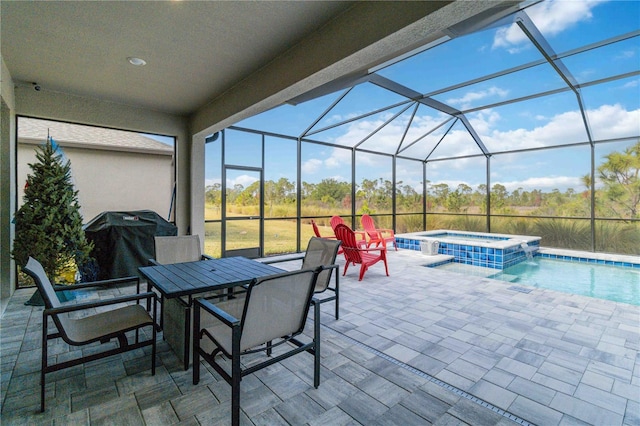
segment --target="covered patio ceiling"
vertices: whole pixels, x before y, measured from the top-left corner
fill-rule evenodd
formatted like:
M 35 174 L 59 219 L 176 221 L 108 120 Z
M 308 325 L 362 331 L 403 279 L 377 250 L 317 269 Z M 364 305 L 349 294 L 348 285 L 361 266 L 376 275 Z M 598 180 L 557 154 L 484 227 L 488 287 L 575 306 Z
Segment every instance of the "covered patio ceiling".
M 30 90 L 36 82 L 42 92 L 62 93 L 186 117 L 193 133 L 217 131 L 240 120 L 272 108 L 320 86 L 364 71 L 442 36 L 442 31 L 463 21 L 486 16 L 501 16 L 517 3 L 512 1 L 454 2 L 362 2 L 340 1 L 254 2 L 233 1 L 105 2 L 18 2 L 10 1 L 1 3 L 2 60 L 16 86 Z M 132 57 L 146 61 L 146 66 L 134 67 L 126 61 Z

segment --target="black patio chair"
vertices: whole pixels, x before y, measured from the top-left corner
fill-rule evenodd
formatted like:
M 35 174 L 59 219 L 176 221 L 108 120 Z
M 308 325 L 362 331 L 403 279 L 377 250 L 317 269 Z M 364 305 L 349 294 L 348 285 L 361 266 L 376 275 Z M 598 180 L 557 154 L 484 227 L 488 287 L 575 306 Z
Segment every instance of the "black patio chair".
M 160 328 L 164 331 L 163 338 L 171 345 L 179 359 L 183 361 L 185 371 L 189 366 L 189 355 L 191 344 L 185 337 L 190 335 L 191 323 L 191 303 L 179 297 L 165 300 L 163 296 L 159 295 L 161 309 L 160 318 Z M 184 235 L 180 236 L 154 236 L 155 257 L 149 260 L 149 265 L 163 265 L 212 259 L 209 255 L 202 254 L 200 240 L 198 235 Z M 147 282 L 147 291 L 152 291 L 151 286 Z
M 339 320 L 339 265 L 335 263 L 336 257 L 342 243 L 340 240 L 321 237 L 311 237 L 302 261 L 301 269 L 314 269 L 322 265 L 323 269 L 318 276 L 314 292 L 314 297 L 311 303 L 319 304 L 335 300 L 335 318 Z M 268 264 L 282 262 L 292 260 L 284 258 L 273 261 L 268 259 L 261 261 Z M 330 286 L 331 279 L 334 269 L 337 271 L 335 275 L 335 287 Z M 323 293 L 326 291 L 332 292 L 334 296 L 327 296 Z
M 302 263 L 301 269 L 313 269 L 322 267 L 316 282 L 312 303 L 319 304 L 335 300 L 335 319 L 339 320 L 339 265 L 335 262 L 337 254 L 341 245 L 341 241 L 314 237 L 312 237 L 309 241 Z M 335 287 L 330 287 L 331 278 L 334 270 L 336 270 L 335 277 Z M 331 296 L 327 296 L 327 291 L 334 294 Z
M 151 360 L 152 375 L 155 375 L 156 341 L 155 318 L 156 314 L 155 293 L 151 292 L 116 297 L 106 300 L 65 305 L 61 304 L 49 279 L 40 263 L 31 257 L 22 270 L 33 278 L 45 304 L 42 326 L 42 364 L 40 380 L 41 388 L 41 412 L 45 411 L 45 374 L 106 357 L 151 345 L 152 349 Z M 82 346 L 95 342 L 106 343 L 115 337 L 118 342 L 118 347 L 50 365 L 47 351 L 48 341 L 60 337 L 68 344 L 74 346 Z M 118 307 L 114 309 L 78 318 L 72 318 L 67 314 L 112 305 L 142 300 L 145 299 L 152 301 L 153 315 L 149 314 L 143 306 L 137 303 Z M 138 277 L 128 277 L 80 284 L 63 287 L 68 291 L 99 286 L 110 286 L 131 282 L 139 283 Z M 149 325 L 153 338 L 140 341 L 139 330 Z M 52 318 L 57 331 L 50 334 L 48 330 L 48 317 Z M 135 331 L 135 341 L 131 344 L 126 334 L 131 331 Z
M 200 357 L 210 364 L 232 387 L 232 426 L 238 426 L 240 422 L 240 382 L 243 377 L 299 353 L 306 351 L 314 355 L 314 387 L 318 388 L 320 381 L 320 332 L 319 309 L 314 308 L 314 336 L 310 342 L 305 343 L 297 338 L 304 329 L 317 277 L 321 267 L 314 270 L 300 270 L 273 275 L 253 280 L 250 284 L 246 293 L 234 298 L 214 304 L 203 298 L 196 299 L 194 306 L 193 349 L 193 384 L 197 385 L 200 378 Z M 247 367 L 241 365 L 241 356 L 265 351 L 267 359 Z M 272 350 L 275 346 L 289 343 L 294 346 L 287 351 L 271 358 Z M 215 359 L 218 354 L 224 354 L 231 362 L 230 371 Z

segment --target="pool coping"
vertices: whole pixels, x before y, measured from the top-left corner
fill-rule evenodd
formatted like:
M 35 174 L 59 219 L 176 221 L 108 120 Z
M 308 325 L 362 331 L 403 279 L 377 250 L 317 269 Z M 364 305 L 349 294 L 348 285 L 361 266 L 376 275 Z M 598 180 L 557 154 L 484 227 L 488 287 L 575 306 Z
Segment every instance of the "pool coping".
M 436 240 L 442 243 L 446 243 L 462 245 L 466 244 L 481 247 L 497 249 L 505 249 L 512 248 L 516 246 L 520 247 L 523 243 L 532 244 L 539 244 L 542 238 L 538 236 L 521 235 L 467 231 L 459 231 L 453 230 L 439 229 L 437 230 L 425 231 L 397 234 L 394 236 L 397 238 L 421 241 L 431 241 Z M 439 236 L 443 233 L 453 233 L 473 235 L 482 235 L 494 241 L 484 241 L 472 238 L 465 240 L 460 237 L 454 239 L 450 239 L 445 236 Z
M 599 264 L 623 267 L 636 269 L 640 269 L 640 256 L 627 255 L 607 253 L 602 253 L 581 251 L 555 248 L 540 247 L 535 256 L 541 257 L 575 262 Z

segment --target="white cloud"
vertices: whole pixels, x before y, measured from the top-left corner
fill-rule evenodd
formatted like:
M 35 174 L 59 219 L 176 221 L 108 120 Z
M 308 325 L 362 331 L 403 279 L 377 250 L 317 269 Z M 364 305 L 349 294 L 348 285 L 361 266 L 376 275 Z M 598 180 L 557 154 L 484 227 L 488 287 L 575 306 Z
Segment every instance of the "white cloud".
M 477 115 L 470 121 L 485 143 L 497 150 L 513 150 L 523 148 L 532 148 L 558 145 L 562 143 L 583 142 L 588 141 L 581 113 L 577 110 L 565 112 L 551 117 L 542 125 L 531 129 L 521 128 L 503 131 L 495 129 L 491 124 L 498 121 L 494 116 L 490 124 L 486 119 L 486 115 Z M 603 105 L 596 109 L 586 111 L 590 127 L 593 131 L 593 136 L 596 140 L 639 135 L 640 110 L 627 111 L 620 104 L 614 105 Z
M 520 188 L 526 191 L 537 189 L 543 192 L 549 192 L 556 188 L 563 192 L 567 188 L 572 188 L 577 191 L 585 189 L 580 177 L 570 176 L 552 176 L 548 177 L 534 177 L 523 180 L 505 181 L 492 181 L 491 186 L 498 184 L 502 185 L 510 192 Z
M 452 105 L 460 105 L 462 109 L 470 107 L 471 103 L 478 100 L 493 97 L 504 98 L 508 95 L 509 91 L 494 86 L 484 90 L 473 92 L 467 92 L 463 97 L 459 98 L 455 98 L 447 99 L 445 103 Z
M 587 21 L 592 18 L 591 10 L 603 0 L 570 1 L 564 0 L 553 0 L 539 3 L 527 9 L 527 13 L 538 28 L 547 37 L 552 37 L 573 26 L 579 22 Z M 505 48 L 514 53 L 522 49 L 527 39 L 525 35 L 515 23 L 508 27 L 499 29 L 494 36 L 493 48 Z
M 232 187 L 238 184 L 242 185 L 245 189 L 247 187 L 258 180 L 253 176 L 245 175 L 241 175 L 230 181 L 226 184 Z
M 322 168 L 322 164 L 323 164 L 322 160 L 316 159 L 310 159 L 306 161 L 301 165 L 302 173 L 305 174 L 313 174 L 315 173 Z
M 485 110 L 469 115 L 469 121 L 486 146 L 498 151 L 506 151 L 527 148 L 543 147 L 575 142 L 587 142 L 587 136 L 584 126 L 582 116 L 578 110 L 564 112 L 556 115 L 538 115 L 529 121 L 540 125 L 532 128 L 518 128 L 503 130 L 505 121 L 496 110 Z M 629 111 L 619 104 L 601 106 L 586 112 L 595 140 L 634 136 L 639 134 L 640 109 Z M 432 158 L 455 157 L 480 154 L 480 150 L 467 131 L 461 127 L 455 127 L 437 148 Z M 336 148 L 324 159 L 309 160 L 303 164 L 303 173 L 308 174 L 331 168 L 349 168 L 351 163 L 351 151 Z M 549 178 L 545 180 L 532 180 L 507 182 L 511 190 L 521 187 L 548 189 L 572 187 L 577 190 L 580 186 L 579 177 L 564 177 Z M 428 179 L 434 181 L 454 170 L 464 171 L 475 167 L 474 162 L 484 160 L 476 158 L 468 158 L 453 161 L 431 162 L 428 169 Z M 386 126 L 373 142 L 378 150 L 394 152 L 404 131 L 405 122 Z M 390 163 L 388 157 L 358 154 L 357 159 L 360 173 L 379 177 L 379 170 L 388 171 Z M 345 134 L 337 138 L 339 142 L 361 140 L 384 121 L 355 122 Z M 409 156 L 426 156 L 439 140 L 448 124 L 421 140 L 402 154 Z M 415 118 L 416 127 L 409 132 L 412 136 L 407 142 L 412 142 L 442 122 L 443 116 L 439 113 L 432 116 L 424 115 Z M 514 122 L 507 122 L 507 127 Z
M 568 188 L 573 188 L 577 193 L 585 189 L 580 177 L 570 176 L 552 176 L 550 177 L 533 177 L 522 180 L 502 181 L 496 179 L 492 179 L 491 184 L 492 187 L 497 184 L 503 185 L 506 189 L 510 193 L 520 188 L 525 191 L 540 190 L 543 192 L 550 192 L 555 189 L 564 191 Z M 452 179 L 443 179 L 441 180 L 432 180 L 430 183 L 430 188 L 436 185 L 444 183 L 453 191 L 462 183 L 468 185 L 474 190 L 478 189 L 479 183 Z
M 350 171 L 351 157 L 351 151 L 340 149 L 334 148 L 330 156 L 324 161 L 324 165 L 328 168 L 332 169 L 341 168 L 348 166 Z
M 621 52 L 621 53 L 613 58 L 618 59 L 622 59 L 624 60 L 632 58 L 635 56 L 635 51 L 633 50 L 628 50 Z
M 595 110 L 588 110 L 587 114 L 590 125 L 593 130 L 593 136 L 597 139 L 607 139 L 620 137 L 637 136 L 640 132 L 640 109 L 632 111 L 628 111 L 618 104 L 613 105 L 603 105 L 599 108 Z

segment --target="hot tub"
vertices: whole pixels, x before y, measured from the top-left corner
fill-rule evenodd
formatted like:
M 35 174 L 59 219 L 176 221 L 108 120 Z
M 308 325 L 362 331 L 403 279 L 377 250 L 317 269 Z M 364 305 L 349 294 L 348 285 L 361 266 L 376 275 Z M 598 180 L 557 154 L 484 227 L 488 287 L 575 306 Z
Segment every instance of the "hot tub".
M 466 264 L 497 269 L 503 269 L 521 262 L 534 255 L 539 250 L 541 237 L 516 235 L 444 230 L 430 231 L 400 234 L 396 234 L 396 241 L 399 248 L 421 251 L 420 242 L 439 241 L 438 254 L 453 256 L 453 261 Z

